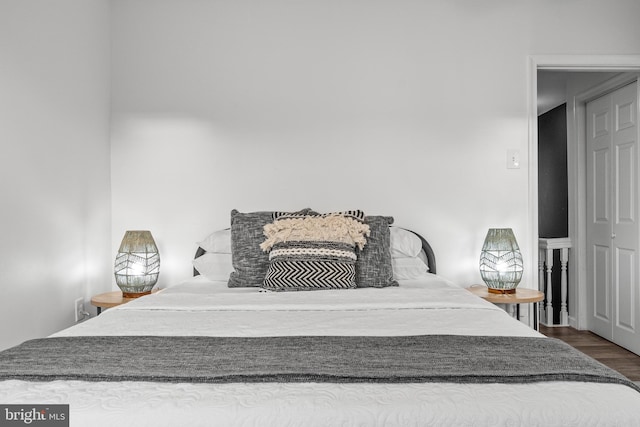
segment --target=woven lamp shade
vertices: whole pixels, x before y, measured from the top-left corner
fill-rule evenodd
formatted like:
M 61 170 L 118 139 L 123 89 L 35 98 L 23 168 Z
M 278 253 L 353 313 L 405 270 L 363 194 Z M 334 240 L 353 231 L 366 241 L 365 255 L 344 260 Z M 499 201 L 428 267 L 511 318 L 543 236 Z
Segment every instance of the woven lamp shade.
M 160 264 L 160 259 L 157 247 L 150 231 L 137 231 L 126 231 L 116 257 L 114 267 L 116 283 L 122 291 L 124 297 L 134 298 L 150 293 L 158 279 Z
M 483 279 L 491 293 L 514 293 L 522 277 L 523 271 L 523 259 L 513 231 L 509 228 L 498 229 L 493 227 L 488 232 L 483 245 L 480 258 L 480 272 Z

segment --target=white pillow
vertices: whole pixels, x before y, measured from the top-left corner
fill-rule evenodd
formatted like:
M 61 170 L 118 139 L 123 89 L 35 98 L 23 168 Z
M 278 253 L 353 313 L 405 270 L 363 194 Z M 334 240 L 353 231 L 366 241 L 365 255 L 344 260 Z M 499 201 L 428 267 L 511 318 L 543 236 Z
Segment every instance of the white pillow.
M 418 236 L 411 232 L 401 228 L 392 226 L 390 229 L 390 250 L 392 258 L 413 257 L 417 257 L 422 249 L 422 242 Z
M 421 278 L 428 274 L 429 274 L 428 267 L 419 257 L 403 257 L 401 258 L 392 258 L 392 262 L 393 276 L 395 280 L 403 280 Z
M 207 252 L 231 254 L 231 229 L 224 229 L 212 233 L 208 236 L 202 241 L 197 244 Z
M 193 260 L 193 266 L 200 274 L 210 280 L 217 281 L 227 281 L 232 271 L 234 271 L 232 263 L 231 254 L 223 253 L 206 253 L 201 256 Z

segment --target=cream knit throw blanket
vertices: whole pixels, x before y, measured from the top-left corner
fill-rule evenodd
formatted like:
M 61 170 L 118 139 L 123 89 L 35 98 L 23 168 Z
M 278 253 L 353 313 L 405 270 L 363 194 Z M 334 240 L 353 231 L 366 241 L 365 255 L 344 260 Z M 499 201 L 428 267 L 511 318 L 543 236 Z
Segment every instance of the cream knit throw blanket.
M 345 243 L 362 249 L 366 243 L 366 237 L 370 234 L 369 226 L 351 217 L 337 213 L 324 216 L 307 216 L 300 218 L 294 218 L 277 220 L 270 224 L 265 225 L 264 232 L 266 239 L 260 246 L 263 251 L 267 252 L 277 243 L 296 241 L 300 242 L 309 241 L 321 241 Z

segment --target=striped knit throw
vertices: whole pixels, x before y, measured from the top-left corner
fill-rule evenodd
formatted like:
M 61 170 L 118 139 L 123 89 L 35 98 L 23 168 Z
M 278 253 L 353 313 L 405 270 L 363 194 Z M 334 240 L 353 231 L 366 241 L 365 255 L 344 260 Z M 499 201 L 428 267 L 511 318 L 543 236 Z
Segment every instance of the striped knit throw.
M 369 234 L 369 226 L 364 223 L 364 214 L 361 210 L 319 215 L 297 215 L 274 213 L 274 222 L 263 227 L 266 239 L 260 246 L 262 250 L 269 253 L 269 267 L 263 285 L 263 289 L 275 291 L 334 289 L 348 289 L 356 287 L 355 268 L 357 257 L 355 247 L 362 249 L 366 243 L 366 238 Z

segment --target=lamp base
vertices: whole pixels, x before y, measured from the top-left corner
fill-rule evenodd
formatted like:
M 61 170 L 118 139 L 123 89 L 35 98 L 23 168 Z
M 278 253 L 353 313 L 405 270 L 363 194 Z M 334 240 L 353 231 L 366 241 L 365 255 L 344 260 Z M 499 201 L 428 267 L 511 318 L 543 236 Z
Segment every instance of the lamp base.
M 488 292 L 494 294 L 515 294 L 516 292 L 516 288 L 506 289 L 500 289 L 492 288 L 488 288 Z
M 148 291 L 144 292 L 136 293 L 128 292 L 124 292 L 123 290 L 122 294 L 124 298 L 137 298 L 146 295 L 151 294 L 151 290 Z

